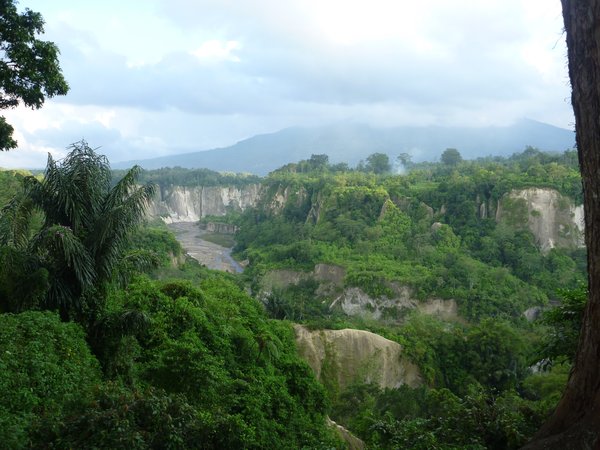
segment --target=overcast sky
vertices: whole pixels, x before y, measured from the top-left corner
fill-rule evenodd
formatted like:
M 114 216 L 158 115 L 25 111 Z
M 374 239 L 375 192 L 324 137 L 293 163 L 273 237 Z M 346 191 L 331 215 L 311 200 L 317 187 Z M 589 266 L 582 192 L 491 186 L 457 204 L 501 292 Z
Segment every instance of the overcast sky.
M 573 128 L 560 0 L 137 0 L 21 0 L 19 6 L 41 12 L 47 24 L 44 39 L 54 41 L 61 50 L 61 66 L 71 89 L 67 96 L 50 99 L 41 110 L 19 109 L 1 112 L 15 128 L 20 149 L 0 153 L 0 167 L 44 167 L 48 151 L 60 158 L 69 144 L 83 138 L 115 162 L 226 146 L 250 136 L 292 126 L 312 126 L 347 120 L 381 126 L 410 125 L 504 125 L 521 118 L 529 118 L 565 128 Z

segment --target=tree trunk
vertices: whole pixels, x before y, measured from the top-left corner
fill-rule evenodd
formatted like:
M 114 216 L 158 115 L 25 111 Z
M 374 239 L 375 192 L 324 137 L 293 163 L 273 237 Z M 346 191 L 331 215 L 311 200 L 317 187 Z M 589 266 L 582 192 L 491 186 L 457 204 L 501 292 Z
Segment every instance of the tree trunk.
M 589 297 L 584 315 L 576 359 L 564 394 L 554 413 L 526 448 L 531 449 L 587 449 L 600 448 L 600 0 L 561 0 L 567 41 L 569 74 L 572 87 L 572 102 L 575 114 L 577 147 L 583 185 L 585 218 L 585 236 L 587 249 Z

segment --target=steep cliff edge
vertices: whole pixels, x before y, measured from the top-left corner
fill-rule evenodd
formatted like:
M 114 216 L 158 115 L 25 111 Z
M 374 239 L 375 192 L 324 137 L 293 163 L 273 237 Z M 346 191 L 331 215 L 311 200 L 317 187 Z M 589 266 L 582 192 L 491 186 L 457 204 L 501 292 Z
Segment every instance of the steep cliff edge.
M 579 248 L 584 246 L 584 226 L 583 205 L 575 205 L 571 198 L 561 195 L 557 190 L 546 188 L 530 188 L 519 190 L 514 190 L 504 196 L 498 204 L 496 215 L 496 222 L 505 222 L 512 226 L 519 227 L 527 227 L 535 237 L 538 244 L 544 252 L 556 247 L 563 248 Z
M 361 330 L 348 329 L 338 330 L 318 330 L 312 331 L 300 325 L 295 325 L 296 342 L 300 356 L 311 366 L 317 377 L 327 386 L 334 386 L 341 390 L 355 383 L 372 383 L 377 385 L 381 388 L 396 388 L 404 384 L 414 387 L 418 387 L 423 383 L 419 369 L 402 355 L 402 347 L 397 343 L 376 334 Z
M 161 187 L 155 198 L 149 206 L 148 214 L 152 217 L 161 217 L 166 223 L 179 222 L 195 222 L 206 216 L 212 215 L 217 216 L 223 216 L 229 211 L 242 211 L 257 204 L 261 193 L 261 184 L 252 184 L 243 187 L 225 186 L 199 186 L 195 187 L 175 186 Z

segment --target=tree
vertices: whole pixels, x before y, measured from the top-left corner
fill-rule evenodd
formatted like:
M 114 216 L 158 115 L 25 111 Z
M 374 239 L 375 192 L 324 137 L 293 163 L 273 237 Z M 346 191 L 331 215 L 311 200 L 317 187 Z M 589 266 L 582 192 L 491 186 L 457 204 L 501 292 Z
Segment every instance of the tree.
M 399 154 L 396 159 L 404 168 L 408 168 L 412 163 L 412 156 L 408 153 L 404 152 L 400 154 Z
M 114 278 L 119 276 L 119 268 L 125 263 L 130 266 L 135 262 L 148 262 L 144 254 L 131 255 L 124 261 L 128 235 L 144 217 L 147 204 L 156 191 L 154 185 L 138 186 L 137 180 L 141 169 L 135 166 L 111 189 L 111 171 L 106 158 L 95 153 L 84 140 L 70 146 L 71 152 L 57 164 L 50 155 L 44 177 L 41 181 L 33 177 L 26 178 L 25 194 L 3 209 L 0 215 L 0 245 L 26 252 L 37 260 L 38 266 L 45 268 L 50 274 L 47 279 L 49 285 L 42 306 L 49 309 L 58 309 L 64 319 L 87 308 L 93 310 L 95 306 L 91 302 L 102 298 L 102 289 Z M 37 208 L 43 212 L 45 222 L 33 236 L 27 224 L 33 208 Z M 95 298 L 85 298 L 90 293 Z
M 382 174 L 391 172 L 391 166 L 388 155 L 383 153 L 373 153 L 367 157 L 367 163 L 365 169 L 366 171 L 375 173 L 376 174 Z
M 22 13 L 18 13 L 15 0 L 0 0 L 0 109 L 14 108 L 21 102 L 28 107 L 39 109 L 43 104 L 46 97 L 50 98 L 56 95 L 65 95 L 69 88 L 67 83 L 63 77 L 58 60 L 59 51 L 54 43 L 37 39 L 36 35 L 44 33 L 44 22 L 41 14 L 27 9 Z M 13 127 L 7 123 L 4 117 L 0 117 L 0 151 L 16 148 L 17 143 L 12 137 Z
M 462 161 L 462 157 L 460 153 L 457 149 L 453 148 L 448 148 L 441 154 L 441 162 L 449 166 L 455 166 Z
M 78 416 L 77 406 L 91 399 L 95 387 L 100 380 L 100 372 L 97 360 L 92 356 L 84 338 L 84 333 L 81 327 L 72 323 L 62 323 L 55 313 L 34 311 L 30 311 L 19 314 L 0 314 L 0 368 L 0 388 L 3 394 L 0 400 L 0 438 L 3 448 L 31 448 L 32 431 L 39 422 L 44 419 L 55 428 L 65 416 Z
M 309 162 L 311 169 L 315 170 L 320 169 L 324 169 L 328 166 L 329 160 L 329 159 L 328 155 L 324 154 L 312 154 L 308 162 Z
M 575 115 L 577 148 L 583 186 L 585 221 L 585 237 L 587 250 L 589 298 L 585 308 L 576 357 L 564 394 L 552 417 L 547 421 L 527 448 L 534 449 L 598 448 L 600 441 L 600 363 L 600 257 L 600 182 L 598 175 L 600 168 L 600 89 L 600 41 L 598 37 L 598 24 L 600 20 L 600 0 L 561 0 L 567 41 L 569 74 L 572 87 L 572 102 Z

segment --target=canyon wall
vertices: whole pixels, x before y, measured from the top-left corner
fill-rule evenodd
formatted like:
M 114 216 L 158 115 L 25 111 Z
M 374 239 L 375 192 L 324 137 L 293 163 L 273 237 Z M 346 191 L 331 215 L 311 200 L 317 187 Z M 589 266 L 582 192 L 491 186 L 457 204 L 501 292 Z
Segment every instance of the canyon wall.
M 573 200 L 568 197 L 561 195 L 557 190 L 546 188 L 530 188 L 519 190 L 514 190 L 502 197 L 498 204 L 496 212 L 496 222 L 503 222 L 516 227 L 527 227 L 535 237 L 537 243 L 544 252 L 556 247 L 563 248 L 579 248 L 584 246 L 584 224 L 583 205 L 574 204 Z
M 418 367 L 407 359 L 403 354 L 402 346 L 381 336 L 367 331 L 351 329 L 335 330 L 316 330 L 312 331 L 300 325 L 295 325 L 296 342 L 300 356 L 310 365 L 317 377 L 327 386 L 333 386 L 340 391 L 349 386 L 358 383 L 375 384 L 382 388 L 396 388 L 404 384 L 414 387 L 418 387 L 423 383 Z
M 195 187 L 175 186 L 161 187 L 155 198 L 150 204 L 148 214 L 152 217 L 161 217 L 166 223 L 179 222 L 195 222 L 206 216 L 223 216 L 229 211 L 242 211 L 249 207 L 255 206 L 260 198 L 261 187 L 258 183 L 241 187 L 229 186 L 199 186 Z

